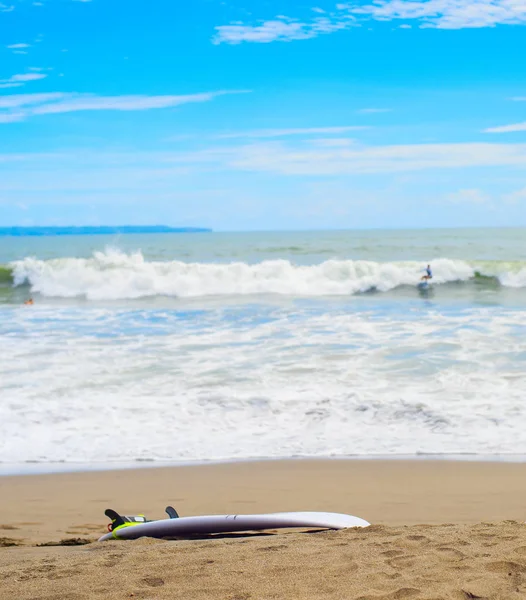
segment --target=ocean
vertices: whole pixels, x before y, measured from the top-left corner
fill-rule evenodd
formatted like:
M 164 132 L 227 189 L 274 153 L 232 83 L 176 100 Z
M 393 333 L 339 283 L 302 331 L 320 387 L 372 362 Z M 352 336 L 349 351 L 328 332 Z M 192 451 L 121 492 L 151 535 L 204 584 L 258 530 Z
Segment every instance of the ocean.
M 518 458 L 526 452 L 526 228 L 457 230 L 154 234 L 0 238 L 0 462 L 5 466 L 79 464 L 89 467 L 291 457 L 425 457 Z M 417 288 L 428 262 L 435 274 L 427 291 Z M 31 296 L 34 306 L 23 304 Z

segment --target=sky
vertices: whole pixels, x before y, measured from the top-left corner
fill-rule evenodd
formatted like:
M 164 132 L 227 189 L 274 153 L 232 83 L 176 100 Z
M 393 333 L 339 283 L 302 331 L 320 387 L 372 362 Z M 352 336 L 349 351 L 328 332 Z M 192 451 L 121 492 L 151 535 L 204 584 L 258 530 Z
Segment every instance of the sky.
M 146 4 L 127 0 L 0 0 L 0 225 L 142 225 L 201 226 L 221 230 L 259 230 L 495 226 L 526 226 L 526 0 L 360 0 L 338 3 L 326 0 L 191 0 L 157 0 Z

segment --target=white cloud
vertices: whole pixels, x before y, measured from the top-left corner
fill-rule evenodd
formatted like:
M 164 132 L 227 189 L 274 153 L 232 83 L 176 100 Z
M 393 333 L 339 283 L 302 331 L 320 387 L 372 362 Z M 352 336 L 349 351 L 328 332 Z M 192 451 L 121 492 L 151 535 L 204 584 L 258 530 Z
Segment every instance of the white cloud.
M 408 180 L 399 176 L 403 173 L 419 173 L 440 169 L 444 179 L 466 181 L 479 180 L 481 172 L 488 174 L 488 168 L 513 170 L 520 175 L 526 166 L 526 144 L 471 144 L 415 145 L 368 147 L 355 143 L 351 147 L 315 148 L 308 143 L 287 148 L 277 141 L 232 147 L 217 147 L 191 152 L 110 152 L 76 149 L 67 152 L 43 154 L 39 153 L 0 155 L 0 192 L 31 191 L 38 192 L 102 190 L 125 188 L 132 189 L 148 182 L 148 191 L 169 181 L 173 184 L 186 175 L 191 176 L 193 182 L 215 181 L 216 176 L 225 175 L 230 180 L 237 173 L 258 173 L 289 177 L 300 176 L 299 180 L 303 186 L 311 183 L 325 187 L 331 176 L 338 178 L 352 176 L 353 185 L 359 185 L 359 181 L 380 181 L 380 176 L 395 174 L 395 181 Z M 468 206 L 491 206 L 496 203 L 475 188 L 482 187 L 478 184 L 459 186 L 459 191 L 448 198 L 441 196 L 442 201 L 461 202 Z M 424 190 L 429 198 L 435 196 L 432 180 L 424 178 L 418 180 L 431 182 Z M 522 193 L 517 192 L 507 202 L 524 203 Z M 477 169 L 470 173 L 467 168 Z M 213 174 L 212 180 L 206 174 Z
M 516 205 L 521 203 L 526 202 L 526 187 L 521 189 L 520 189 L 510 193 L 504 196 L 504 201 L 508 204 Z
M 282 16 L 255 24 L 238 22 L 216 27 L 216 34 L 212 41 L 217 44 L 223 43 L 236 44 L 243 42 L 267 43 L 275 41 L 288 41 L 312 38 L 324 33 L 329 33 L 347 28 L 369 20 L 384 21 L 400 20 L 413 21 L 421 27 L 453 29 L 491 27 L 501 24 L 526 24 L 526 2 L 522 0 L 374 0 L 372 3 L 360 6 L 352 4 L 336 4 L 334 12 L 324 12 L 322 16 L 303 20 Z M 403 23 L 400 28 L 411 28 L 410 23 Z M 313 8 L 319 15 L 321 9 Z
M 13 44 L 6 46 L 9 49 L 23 49 L 28 48 L 31 46 L 29 44 L 25 43 L 15 43 L 17 44 Z
M 310 140 L 310 143 L 315 146 L 326 147 L 348 147 L 354 144 L 355 140 L 347 138 L 319 138 Z
M 15 8 L 14 5 L 8 6 L 1 3 L 0 4 L 0 12 L 6 13 L 14 11 Z
M 4 113 L 0 111 L 0 123 L 9 123 L 22 121 L 24 117 L 22 113 L 13 112 L 5 113 Z
M 116 96 L 110 97 L 81 95 L 64 98 L 59 102 L 46 104 L 33 109 L 33 114 L 45 114 L 95 110 L 141 111 L 139 110 L 157 109 L 174 107 L 189 103 L 207 102 L 221 95 L 228 93 L 223 91 L 206 93 L 182 96 L 142 96 L 138 95 L 134 96 Z
M 472 167 L 526 167 L 526 144 L 501 144 L 479 143 L 397 145 L 389 146 L 360 146 L 355 144 L 349 148 L 314 148 L 303 145 L 288 146 L 280 142 L 265 142 L 222 151 L 230 166 L 241 170 L 268 172 L 290 175 L 328 175 L 351 174 L 390 173 L 416 171 L 430 169 L 456 169 Z
M 466 204 L 478 204 L 482 205 L 491 203 L 491 197 L 486 193 L 481 190 L 477 189 L 462 189 L 455 192 L 447 195 L 446 200 L 453 203 Z
M 502 133 L 515 132 L 526 131 L 526 122 L 519 123 L 507 125 L 489 128 L 484 130 L 484 133 Z
M 24 84 L 20 83 L 0 83 L 0 89 L 3 89 L 16 87 L 20 87 Z
M 104 110 L 133 111 L 167 108 L 174 107 L 189 103 L 207 102 L 219 96 L 238 93 L 246 93 L 243 91 L 218 91 L 198 94 L 186 95 L 144 96 L 140 95 L 120 96 L 99 96 L 87 94 L 63 93 L 23 94 L 0 97 L 0 119 L 4 118 L 3 122 L 10 120 L 22 120 L 34 115 L 55 114 L 71 112 Z M 18 117 L 13 119 L 13 114 Z
M 276 41 L 288 41 L 313 38 L 319 35 L 345 29 L 353 25 L 355 18 L 349 14 L 343 14 L 337 15 L 331 14 L 326 16 L 314 18 L 305 22 L 280 16 L 273 20 L 264 21 L 257 25 L 248 25 L 239 23 L 216 27 L 216 34 L 212 41 L 216 44 L 226 43 L 231 44 L 238 44 L 242 42 L 268 43 Z
M 30 81 L 34 81 L 43 79 L 47 77 L 47 75 L 42 73 L 37 73 L 33 72 L 33 73 L 18 74 L 14 75 L 8 79 L 0 80 L 0 84 L 4 87 L 17 87 L 26 83 Z
M 420 21 L 421 26 L 448 29 L 475 28 L 493 26 L 500 24 L 521 24 L 526 23 L 526 3 L 520 0 L 391 0 L 379 0 L 372 4 L 359 7 L 347 6 L 350 12 L 377 20 L 392 20 L 399 19 Z
M 0 96 L 0 110 L 5 109 L 11 109 L 25 107 L 32 105 L 39 105 L 48 102 L 57 101 L 67 96 L 68 95 L 60 92 L 56 92 L 52 93 L 30 94 L 21 94 L 5 96 Z
M 250 172 L 265 172 L 277 175 L 298 176 L 361 175 L 418 172 L 428 170 L 502 167 L 524 169 L 526 165 L 526 144 L 470 143 L 419 144 L 376 146 L 363 145 L 354 140 L 349 140 L 350 144 L 322 145 L 311 139 L 285 142 L 274 140 L 226 146 L 218 146 L 195 152 L 158 154 L 157 163 L 163 162 L 190 165 L 200 169 L 225 170 L 238 170 Z
M 353 131 L 368 129 L 368 126 L 341 126 L 339 127 L 326 127 L 304 128 L 265 129 L 261 130 L 244 131 L 220 135 L 219 138 L 271 138 L 301 135 L 326 134 L 338 134 Z

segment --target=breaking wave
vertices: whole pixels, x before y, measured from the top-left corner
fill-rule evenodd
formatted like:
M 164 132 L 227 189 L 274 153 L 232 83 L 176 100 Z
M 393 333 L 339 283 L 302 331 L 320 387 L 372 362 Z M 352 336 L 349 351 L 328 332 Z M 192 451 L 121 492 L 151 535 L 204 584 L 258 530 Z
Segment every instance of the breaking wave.
M 48 260 L 29 258 L 13 262 L 7 267 L 0 267 L 0 283 L 18 286 L 29 286 L 32 292 L 48 297 L 70 298 L 81 297 L 94 300 L 131 299 L 156 296 L 188 297 L 271 294 L 307 297 L 349 295 L 374 291 L 385 292 L 404 286 L 416 286 L 426 265 L 419 262 L 380 262 L 357 260 L 328 260 L 318 264 L 307 266 L 296 265 L 287 260 L 268 260 L 255 264 L 232 262 L 227 264 L 211 263 L 188 263 L 180 261 L 149 261 L 139 252 L 127 254 L 117 250 L 108 249 L 103 252 L 94 252 L 91 258 L 64 258 Z M 435 286 L 454 282 L 480 286 L 526 288 L 526 262 L 466 261 L 441 258 L 432 261 Z

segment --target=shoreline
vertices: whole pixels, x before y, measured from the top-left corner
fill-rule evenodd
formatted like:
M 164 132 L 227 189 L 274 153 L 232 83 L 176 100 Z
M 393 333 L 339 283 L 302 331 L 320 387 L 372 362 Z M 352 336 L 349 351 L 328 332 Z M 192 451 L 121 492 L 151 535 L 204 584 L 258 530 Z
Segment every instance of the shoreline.
M 519 464 L 526 463 L 526 454 L 504 454 L 494 455 L 464 454 L 423 454 L 421 455 L 367 455 L 320 457 L 303 456 L 291 457 L 271 457 L 216 459 L 189 461 L 167 461 L 145 460 L 100 463 L 58 462 L 52 462 L 0 463 L 0 480 L 4 477 L 31 476 L 63 474 L 100 472 L 189 467 L 212 466 L 253 463 L 298 462 L 310 461 L 314 462 L 335 461 L 368 462 L 436 462 L 504 464 Z

